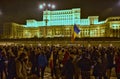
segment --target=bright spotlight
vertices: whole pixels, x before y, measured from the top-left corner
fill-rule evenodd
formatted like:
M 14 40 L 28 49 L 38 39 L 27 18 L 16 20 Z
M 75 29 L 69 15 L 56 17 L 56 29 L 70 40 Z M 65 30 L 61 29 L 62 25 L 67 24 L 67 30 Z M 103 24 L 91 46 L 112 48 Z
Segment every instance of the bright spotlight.
M 39 8 L 42 9 L 43 9 L 43 5 L 39 5 Z
M 52 9 L 55 9 L 55 5 L 52 5 Z
M 46 3 L 43 3 L 43 6 L 46 6 Z
M 48 7 L 51 7 L 51 4 L 48 4 Z

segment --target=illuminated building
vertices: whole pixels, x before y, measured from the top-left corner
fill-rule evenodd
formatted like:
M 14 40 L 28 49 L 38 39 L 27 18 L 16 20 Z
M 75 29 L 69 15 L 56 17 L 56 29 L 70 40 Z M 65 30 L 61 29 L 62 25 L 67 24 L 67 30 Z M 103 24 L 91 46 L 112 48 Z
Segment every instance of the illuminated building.
M 24 26 L 16 23 L 5 23 L 3 29 L 3 34 L 4 38 L 22 38 L 23 36 Z
M 51 11 L 47 10 L 43 12 L 43 21 L 29 20 L 27 20 L 27 26 L 25 27 L 33 27 L 34 26 L 35 27 L 44 26 L 48 25 L 46 26 L 53 26 L 60 25 L 58 26 L 65 25 L 74 25 L 76 22 L 76 24 L 80 24 L 80 8 L 76 8 L 76 9 L 67 10 L 63 10 Z
M 39 37 L 37 38 L 46 37 L 44 38 L 49 37 L 71 37 L 73 31 L 73 27 L 75 23 L 81 31 L 80 32 L 78 36 L 79 38 L 88 37 L 120 37 L 120 17 L 110 17 L 103 21 L 99 21 L 99 16 L 88 16 L 88 18 L 81 18 L 81 9 L 79 8 L 75 8 L 73 9 L 65 10 L 61 10 L 51 11 L 47 10 L 43 12 L 43 21 L 37 21 L 33 19 L 28 20 L 26 21 L 26 25 L 22 25 L 14 23 L 8 23 L 4 24 L 4 38 L 28 38 Z

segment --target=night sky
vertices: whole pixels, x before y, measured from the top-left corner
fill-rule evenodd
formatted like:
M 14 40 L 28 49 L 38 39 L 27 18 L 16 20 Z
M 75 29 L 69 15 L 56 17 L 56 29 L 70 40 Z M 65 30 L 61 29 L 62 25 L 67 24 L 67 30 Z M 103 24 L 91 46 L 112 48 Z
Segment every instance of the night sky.
M 66 9 L 77 8 L 81 8 L 81 13 L 82 11 L 81 17 L 84 18 L 88 18 L 86 17 L 91 16 L 98 15 L 100 20 L 105 20 L 107 17 L 112 16 L 120 16 L 120 0 L 0 0 L 0 24 L 3 24 L 7 22 L 14 22 L 22 24 L 25 24 L 27 19 L 31 19 L 42 20 L 42 10 L 41 10 L 38 8 L 39 4 L 43 3 L 44 2 L 48 3 L 52 3 L 56 5 L 56 9 L 54 10 Z

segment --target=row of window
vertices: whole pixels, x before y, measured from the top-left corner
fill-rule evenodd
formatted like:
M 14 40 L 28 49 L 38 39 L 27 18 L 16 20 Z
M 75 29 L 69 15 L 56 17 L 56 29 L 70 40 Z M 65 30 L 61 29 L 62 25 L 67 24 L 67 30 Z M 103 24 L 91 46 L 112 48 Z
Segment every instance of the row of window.
M 116 29 L 120 29 L 120 26 L 112 26 L 112 28 Z
M 60 14 L 62 15 L 43 15 L 43 16 L 46 20 L 47 17 L 54 18 L 62 18 L 60 17 L 65 18 L 69 18 L 67 17 L 72 18 L 73 18 L 73 14 L 64 15 Z M 76 18 L 80 18 L 80 14 L 75 14 L 74 17 Z
M 46 11 L 45 13 L 44 11 L 44 14 L 48 14 L 55 15 L 68 14 L 79 13 L 80 15 L 80 10 L 77 10 L 73 12 L 72 10 L 70 11 L 54 11 L 50 12 L 50 13 Z
M 59 21 L 70 20 L 75 20 L 73 18 L 69 18 L 68 16 L 68 18 L 64 18 L 60 17 L 61 18 L 51 18 L 50 21 L 54 21 L 55 20 Z
M 108 21 L 120 21 L 120 18 L 116 19 L 108 19 Z

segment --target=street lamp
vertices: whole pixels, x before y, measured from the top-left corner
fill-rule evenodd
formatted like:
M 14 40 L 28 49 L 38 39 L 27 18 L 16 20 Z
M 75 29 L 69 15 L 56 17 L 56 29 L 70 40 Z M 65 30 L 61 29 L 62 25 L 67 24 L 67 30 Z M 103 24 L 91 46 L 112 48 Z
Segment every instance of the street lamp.
M 55 9 L 56 5 L 55 7 L 55 4 L 47 3 L 49 4 L 46 3 L 42 3 L 44 4 L 40 4 L 39 7 L 41 9 L 51 9 L 49 8 L 54 9 Z
M 49 4 L 46 3 L 41 4 L 39 5 L 39 9 L 44 11 L 45 10 L 46 14 L 46 18 L 45 21 L 47 27 L 48 17 L 48 10 L 51 9 L 55 9 L 56 6 L 53 4 L 47 3 Z
M 47 35 L 47 31 L 48 21 L 48 10 L 53 9 L 55 9 L 56 6 L 53 4 L 50 3 L 46 4 L 48 3 L 44 3 L 39 5 L 39 9 L 45 11 L 45 19 L 42 19 L 45 21 L 46 27 L 44 29 L 44 37 L 48 36 Z

